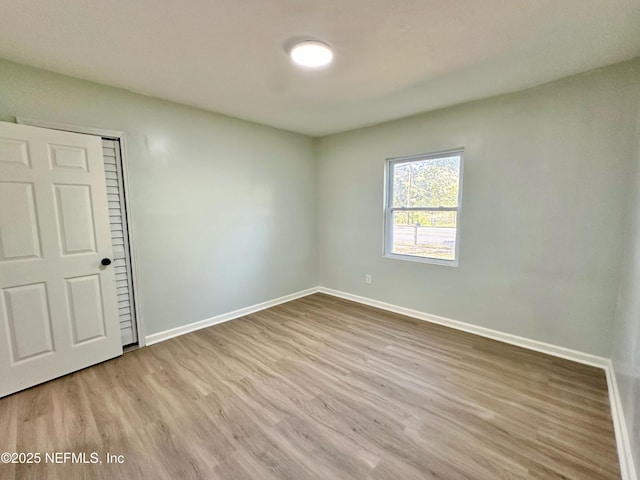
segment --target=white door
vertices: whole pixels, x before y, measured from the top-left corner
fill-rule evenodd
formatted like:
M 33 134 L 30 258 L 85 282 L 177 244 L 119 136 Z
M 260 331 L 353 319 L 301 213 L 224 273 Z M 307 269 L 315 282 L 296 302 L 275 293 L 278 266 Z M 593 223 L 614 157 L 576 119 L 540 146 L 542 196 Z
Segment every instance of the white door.
M 103 361 L 122 354 L 113 266 L 104 266 L 112 257 L 101 138 L 91 136 L 0 122 L 0 397 Z

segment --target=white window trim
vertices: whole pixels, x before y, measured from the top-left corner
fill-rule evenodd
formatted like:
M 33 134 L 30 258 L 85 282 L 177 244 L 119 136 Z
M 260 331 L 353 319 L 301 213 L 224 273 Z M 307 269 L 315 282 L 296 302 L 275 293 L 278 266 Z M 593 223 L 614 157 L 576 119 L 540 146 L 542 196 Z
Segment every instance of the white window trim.
M 383 235 L 383 257 L 415 262 L 455 267 L 459 267 L 460 233 L 460 223 L 462 207 L 463 174 L 464 158 L 464 147 L 426 154 L 392 158 L 387 159 L 385 163 L 385 183 Z M 393 166 L 397 164 L 440 158 L 453 155 L 460 156 L 459 185 L 457 207 L 445 207 L 431 208 L 417 207 L 404 209 L 414 211 L 456 211 L 456 229 L 455 252 L 454 260 L 448 260 L 393 253 L 393 211 L 402 211 L 403 208 L 392 207 L 393 197 Z

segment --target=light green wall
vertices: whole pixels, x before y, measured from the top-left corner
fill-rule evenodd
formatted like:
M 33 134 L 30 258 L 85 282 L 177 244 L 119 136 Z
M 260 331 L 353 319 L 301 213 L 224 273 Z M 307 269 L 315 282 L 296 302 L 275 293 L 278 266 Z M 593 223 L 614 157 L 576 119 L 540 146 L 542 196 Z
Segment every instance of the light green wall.
M 640 473 L 640 116 L 639 114 L 636 130 L 636 149 L 635 154 L 636 172 L 633 178 L 631 201 L 629 205 L 626 240 L 624 248 L 620 287 L 616 311 L 611 354 L 623 409 L 635 462 L 636 471 Z
M 20 116 L 127 132 L 133 216 L 141 278 L 138 284 L 147 335 L 200 320 L 319 284 L 457 320 L 609 357 L 620 266 L 625 206 L 633 169 L 634 131 L 640 96 L 640 61 L 629 62 L 524 91 L 323 138 L 315 139 L 0 60 L 0 120 L 11 121 Z M 384 159 L 465 146 L 464 196 L 461 223 L 460 267 L 454 268 L 382 258 L 383 181 Z M 363 284 L 366 273 L 373 274 L 373 285 Z
M 533 339 L 609 357 L 620 266 L 625 207 L 632 165 L 633 137 L 640 93 L 640 64 L 637 60 L 527 90 L 319 139 L 316 152 L 318 169 L 319 275 L 323 286 Z M 460 266 L 456 268 L 383 258 L 383 177 L 386 158 L 440 151 L 464 146 L 465 150 L 463 203 L 460 227 Z M 365 285 L 364 274 L 373 274 L 373 285 Z
M 127 158 L 130 174 L 132 202 L 130 212 L 134 226 L 140 280 L 137 284 L 147 335 L 201 320 L 316 285 L 315 193 L 313 141 L 307 137 L 48 72 L 0 60 L 0 120 L 13 121 L 16 116 L 122 131 L 127 133 Z

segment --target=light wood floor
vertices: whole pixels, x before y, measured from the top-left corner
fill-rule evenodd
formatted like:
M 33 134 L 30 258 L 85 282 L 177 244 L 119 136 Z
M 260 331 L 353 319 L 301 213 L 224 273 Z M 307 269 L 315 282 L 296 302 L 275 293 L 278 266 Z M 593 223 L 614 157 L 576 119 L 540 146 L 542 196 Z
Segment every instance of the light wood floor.
M 0 478 L 196 479 L 427 479 L 568 479 L 591 480 L 620 478 L 605 379 L 603 371 L 319 294 L 158 344 L 0 400 L 0 451 L 37 452 L 89 452 L 123 454 L 123 465 L 0 465 Z

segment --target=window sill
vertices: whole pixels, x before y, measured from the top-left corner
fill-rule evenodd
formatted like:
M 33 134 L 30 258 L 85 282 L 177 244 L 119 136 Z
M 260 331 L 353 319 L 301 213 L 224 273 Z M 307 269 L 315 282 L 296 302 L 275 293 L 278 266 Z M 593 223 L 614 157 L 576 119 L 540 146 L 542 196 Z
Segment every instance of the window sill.
M 452 267 L 459 267 L 458 260 L 447 260 L 407 255 L 392 253 L 385 253 L 383 256 L 386 258 L 401 260 L 419 263 L 433 264 L 436 265 Z

